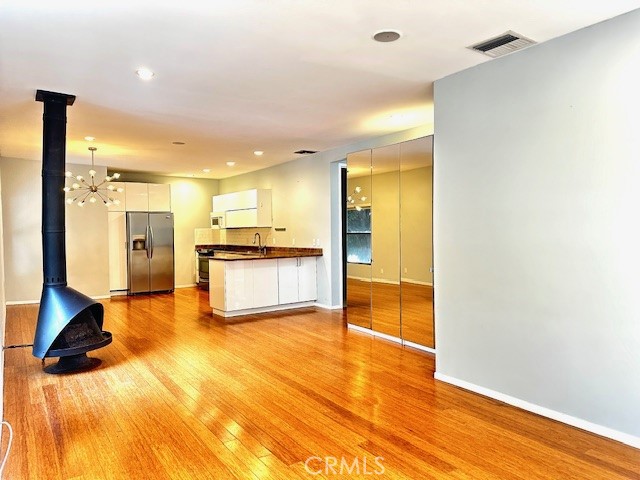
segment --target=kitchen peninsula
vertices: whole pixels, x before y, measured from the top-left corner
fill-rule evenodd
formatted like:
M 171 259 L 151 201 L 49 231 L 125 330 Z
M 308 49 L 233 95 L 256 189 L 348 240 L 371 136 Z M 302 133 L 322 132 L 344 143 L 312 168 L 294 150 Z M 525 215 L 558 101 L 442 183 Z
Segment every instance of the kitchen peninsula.
M 209 293 L 210 305 L 214 314 L 224 317 L 234 317 L 242 315 L 303 307 L 313 305 L 317 297 L 316 263 L 317 257 L 322 256 L 322 248 L 312 248 L 267 247 L 262 251 L 256 248 L 234 245 L 197 245 L 195 249 L 213 251 L 209 256 Z

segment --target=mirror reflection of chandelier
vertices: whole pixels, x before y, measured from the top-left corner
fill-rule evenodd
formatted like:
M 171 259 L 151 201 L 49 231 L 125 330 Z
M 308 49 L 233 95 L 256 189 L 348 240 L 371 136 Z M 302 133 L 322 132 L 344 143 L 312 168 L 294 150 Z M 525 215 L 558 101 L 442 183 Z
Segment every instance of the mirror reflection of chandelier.
M 361 210 L 361 206 L 357 205 L 355 205 L 356 201 L 366 202 L 367 198 L 365 195 L 359 196 L 363 189 L 359 186 L 355 186 L 354 191 L 347 197 L 347 203 L 353 205 L 354 205 L 355 209 L 359 211 Z
M 114 192 L 124 192 L 123 188 L 114 186 L 109 182 L 119 179 L 120 173 L 115 173 L 111 176 L 106 176 L 100 183 L 96 184 L 95 178 L 96 174 L 94 163 L 94 152 L 98 149 L 95 147 L 87 147 L 91 154 L 91 170 L 89 170 L 90 179 L 90 183 L 80 175 L 74 175 L 69 170 L 64 174 L 68 179 L 76 180 L 70 187 L 65 185 L 64 191 L 73 195 L 66 199 L 66 204 L 72 204 L 76 203 L 79 207 L 83 207 L 85 202 L 96 203 L 100 200 L 105 206 L 115 205 L 119 205 L 120 201 L 111 197 Z

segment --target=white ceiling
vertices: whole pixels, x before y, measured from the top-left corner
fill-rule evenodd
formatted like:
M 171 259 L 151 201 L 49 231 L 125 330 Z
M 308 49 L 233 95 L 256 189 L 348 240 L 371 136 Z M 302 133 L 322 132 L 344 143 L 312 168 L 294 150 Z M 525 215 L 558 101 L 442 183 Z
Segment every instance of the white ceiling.
M 36 88 L 77 95 L 76 103 L 68 109 L 67 160 L 73 163 L 89 163 L 87 135 L 96 136 L 96 163 L 119 169 L 222 178 L 295 159 L 295 149 L 323 150 L 433 122 L 432 83 L 438 78 L 491 59 L 464 47 L 511 30 L 540 42 L 640 7 L 640 0 L 213 0 L 205 1 L 125 0 L 1 0 L 0 5 L 0 156 L 41 159 L 42 104 L 34 101 Z M 404 36 L 395 43 L 374 43 L 371 35 L 382 29 L 398 29 Z M 144 83 L 133 72 L 142 65 L 157 72 L 152 80 Z M 254 149 L 266 151 L 262 157 L 253 156 Z M 234 167 L 226 167 L 227 160 L 237 162 Z M 172 141 L 184 141 L 187 145 L 175 146 Z

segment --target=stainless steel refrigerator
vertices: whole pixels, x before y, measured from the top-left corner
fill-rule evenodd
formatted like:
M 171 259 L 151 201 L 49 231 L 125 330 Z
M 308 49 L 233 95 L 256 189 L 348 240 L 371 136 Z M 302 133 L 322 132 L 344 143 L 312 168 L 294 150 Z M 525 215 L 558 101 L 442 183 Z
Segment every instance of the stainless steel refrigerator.
M 174 251 L 173 214 L 169 212 L 128 212 L 126 216 L 128 263 L 128 276 L 129 294 L 147 293 L 174 290 Z

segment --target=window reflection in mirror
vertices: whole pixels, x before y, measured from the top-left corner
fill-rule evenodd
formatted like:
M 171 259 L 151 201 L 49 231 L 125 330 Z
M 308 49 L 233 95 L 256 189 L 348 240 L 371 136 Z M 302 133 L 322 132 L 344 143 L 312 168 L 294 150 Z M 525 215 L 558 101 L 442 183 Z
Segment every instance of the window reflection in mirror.
M 371 150 L 352 153 L 347 156 L 347 257 L 347 323 L 371 329 L 371 175 Z

